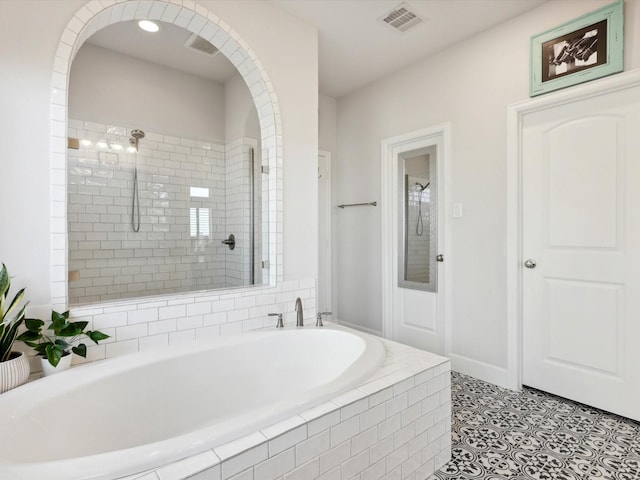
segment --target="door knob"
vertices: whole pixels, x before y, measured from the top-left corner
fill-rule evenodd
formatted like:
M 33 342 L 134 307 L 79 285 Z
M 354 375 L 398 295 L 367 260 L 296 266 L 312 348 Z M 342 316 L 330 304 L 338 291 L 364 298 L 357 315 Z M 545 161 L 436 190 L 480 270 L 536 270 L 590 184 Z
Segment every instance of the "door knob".
M 532 269 L 536 267 L 537 263 L 532 259 L 528 259 L 524 262 L 524 266 L 527 268 Z
M 442 254 L 438 254 L 436 257 L 436 261 L 439 262 L 443 262 L 444 260 L 444 256 Z

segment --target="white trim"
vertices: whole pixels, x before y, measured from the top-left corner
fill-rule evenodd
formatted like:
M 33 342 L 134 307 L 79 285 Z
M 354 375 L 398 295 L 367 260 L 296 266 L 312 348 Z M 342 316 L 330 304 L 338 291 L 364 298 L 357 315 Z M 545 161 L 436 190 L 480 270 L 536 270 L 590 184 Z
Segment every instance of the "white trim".
M 452 323 L 453 301 L 453 266 L 454 258 L 452 244 L 453 234 L 452 234 L 451 187 L 453 155 L 451 124 L 447 123 L 443 125 L 443 135 L 444 157 L 443 161 L 444 171 L 444 221 L 443 225 L 445 242 L 444 243 L 444 249 L 440 251 L 445 255 L 444 262 L 444 322 L 444 354 L 447 355 L 452 351 Z
M 433 142 L 434 138 L 441 138 L 443 149 L 441 160 L 443 168 L 439 170 L 442 174 L 441 187 L 444 199 L 444 218 L 440 224 L 444 230 L 444 245 L 438 245 L 438 252 L 445 255 L 442 306 L 438 306 L 444 310 L 437 315 L 442 315 L 444 327 L 444 352 L 445 356 L 451 349 L 452 275 L 452 230 L 450 210 L 452 150 L 451 123 L 447 122 L 427 128 L 421 129 L 382 140 L 381 149 L 381 272 L 382 292 L 381 298 L 382 322 L 382 337 L 393 340 L 393 287 L 397 277 L 393 269 L 394 252 L 392 239 L 397 235 L 393 217 L 393 188 L 397 161 L 394 157 L 394 151 L 400 147 L 409 148 L 416 143 L 416 148 L 425 146 L 426 141 Z
M 325 204 L 321 206 L 318 204 L 319 208 L 322 207 L 327 213 L 325 228 L 329 238 L 328 257 L 325 265 L 328 279 L 328 285 L 326 285 L 325 297 L 330 310 L 336 315 L 338 314 L 333 309 L 333 294 L 334 290 L 333 279 L 333 271 L 332 267 L 333 261 L 332 238 L 332 193 L 331 152 L 319 149 L 318 156 L 326 159 L 326 173 L 327 177 L 326 200 Z M 320 269 L 318 265 L 318 288 L 322 284 L 319 277 Z M 317 303 L 317 311 L 320 311 L 321 306 Z M 318 303 L 318 297 L 316 291 L 316 300 Z M 321 257 L 318 253 L 319 262 Z M 319 237 L 318 242 L 320 243 L 321 239 Z
M 367 333 L 376 336 L 383 337 L 382 332 L 378 330 L 373 329 L 356 324 L 341 320 L 333 320 L 330 322 L 335 322 L 336 324 Z
M 50 295 L 53 308 L 68 308 L 67 277 L 68 267 L 67 196 L 67 178 L 66 155 L 67 151 L 68 93 L 70 72 L 73 59 L 84 42 L 95 32 L 111 24 L 131 19 L 128 11 L 137 19 L 159 20 L 178 24 L 188 18 L 188 25 L 179 25 L 196 34 L 204 36 L 232 61 L 247 84 L 258 112 L 262 135 L 263 158 L 268 158 L 271 175 L 269 181 L 269 259 L 271 266 L 269 274 L 269 285 L 276 286 L 283 281 L 283 195 L 282 188 L 283 182 L 282 125 L 277 97 L 273 86 L 264 68 L 251 48 L 231 27 L 211 12 L 190 0 L 115 0 L 99 2 L 94 0 L 80 8 L 69 22 L 60 38 L 53 63 L 50 130 L 51 134 L 51 235 Z M 255 287 L 247 287 L 242 289 L 233 289 L 233 293 L 252 292 Z M 163 16 L 166 11 L 179 8 L 179 15 Z M 148 302 L 148 298 L 142 297 L 139 302 Z
M 507 107 L 507 158 L 506 171 L 507 179 L 506 202 L 507 207 L 506 244 L 507 320 L 507 366 L 508 388 L 519 390 L 522 386 L 522 260 L 522 149 L 522 129 L 524 117 L 528 114 L 570 103 L 611 93 L 640 85 L 640 68 L 632 71 L 626 72 L 531 100 L 511 105 Z
M 451 361 L 452 370 L 458 372 L 475 377 L 504 388 L 510 388 L 508 369 L 473 359 L 457 354 L 449 353 L 448 356 Z

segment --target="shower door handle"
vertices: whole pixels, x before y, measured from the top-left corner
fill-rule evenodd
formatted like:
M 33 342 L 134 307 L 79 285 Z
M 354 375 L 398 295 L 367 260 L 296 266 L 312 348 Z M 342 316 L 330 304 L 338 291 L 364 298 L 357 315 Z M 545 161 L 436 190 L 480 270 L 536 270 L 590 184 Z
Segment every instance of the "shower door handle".
M 236 242 L 235 240 L 235 236 L 232 234 L 230 234 L 228 239 L 222 240 L 221 244 L 222 243 L 228 246 L 230 250 L 234 250 Z

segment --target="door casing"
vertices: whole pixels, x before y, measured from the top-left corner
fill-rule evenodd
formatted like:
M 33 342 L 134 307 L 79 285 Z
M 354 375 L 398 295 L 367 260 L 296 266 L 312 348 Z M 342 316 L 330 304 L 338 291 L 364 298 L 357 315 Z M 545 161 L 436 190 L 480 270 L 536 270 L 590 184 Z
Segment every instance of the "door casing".
M 323 150 L 319 150 L 318 155 L 318 175 L 327 175 L 323 183 L 324 187 L 320 186 L 320 177 L 318 178 L 319 184 L 319 194 L 323 193 L 325 201 L 321 204 L 320 197 L 318 202 L 319 218 L 319 222 L 323 222 L 323 225 L 319 225 L 318 231 L 326 233 L 328 238 L 319 238 L 318 243 L 318 291 L 323 293 L 318 293 L 317 311 L 333 311 L 334 319 L 338 318 L 337 310 L 333 307 L 337 304 L 334 294 L 336 290 L 334 283 L 333 273 L 332 221 L 333 223 L 332 206 L 331 160 L 331 153 Z M 326 241 L 326 246 L 321 244 Z M 321 211 L 325 215 L 320 215 Z M 321 192 L 321 188 L 325 189 Z

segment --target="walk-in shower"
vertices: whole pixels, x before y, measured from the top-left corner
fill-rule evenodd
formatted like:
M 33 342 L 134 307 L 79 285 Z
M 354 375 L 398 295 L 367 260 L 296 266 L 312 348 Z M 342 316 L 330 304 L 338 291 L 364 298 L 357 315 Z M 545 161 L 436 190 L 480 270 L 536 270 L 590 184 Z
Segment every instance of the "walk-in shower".
M 69 194 L 68 199 L 69 241 L 69 302 L 73 305 L 143 296 L 261 284 L 268 276 L 267 264 L 268 212 L 265 208 L 269 169 L 262 169 L 258 142 L 244 137 L 229 143 L 201 140 L 175 135 L 165 135 L 146 129 L 135 129 L 72 119 L 72 134 L 78 138 L 79 149 L 68 151 Z M 232 234 L 235 240 L 235 247 L 232 251 L 224 242 Z
M 78 139 L 79 148 L 67 152 L 68 192 L 67 212 L 68 226 L 69 304 L 75 305 L 137 297 L 258 285 L 269 280 L 269 210 L 268 193 L 274 183 L 267 168 L 269 151 L 261 147 L 262 132 L 252 95 L 241 75 L 223 55 L 217 55 L 214 69 L 219 73 L 212 79 L 182 71 L 178 82 L 171 58 L 188 57 L 195 63 L 208 62 L 200 54 L 183 47 L 191 32 L 171 24 L 161 24 L 167 45 L 158 42 L 155 58 L 164 60 L 154 65 L 154 89 L 136 90 L 135 105 L 111 84 L 136 84 L 149 76 L 149 66 L 136 60 L 147 48 L 133 40 L 121 50 L 119 39 L 137 34 L 136 22 L 121 22 L 97 31 L 80 49 L 73 63 L 69 94 L 69 137 Z M 108 65 L 99 77 L 94 74 L 95 64 Z
M 134 232 L 139 232 L 140 228 L 140 203 L 139 196 L 138 173 L 138 162 L 139 140 L 145 137 L 144 131 L 137 129 L 133 129 L 131 132 L 131 136 L 129 139 L 129 143 L 134 150 L 135 160 L 134 159 L 133 182 L 132 207 L 131 210 L 131 224 Z

